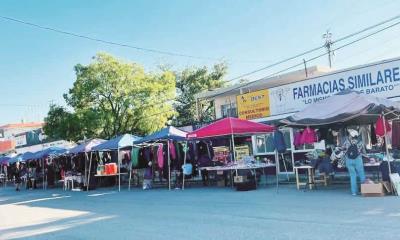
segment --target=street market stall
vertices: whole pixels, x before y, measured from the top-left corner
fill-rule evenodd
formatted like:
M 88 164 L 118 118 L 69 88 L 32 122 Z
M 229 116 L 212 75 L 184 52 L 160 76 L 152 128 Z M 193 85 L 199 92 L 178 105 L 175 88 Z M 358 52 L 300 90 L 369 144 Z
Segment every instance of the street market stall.
M 83 155 L 84 167 L 84 181 L 83 181 L 87 191 L 89 190 L 89 175 L 91 171 L 92 166 L 91 164 L 92 160 L 94 153 L 93 155 L 92 149 L 96 146 L 105 142 L 107 140 L 99 139 L 91 139 L 80 144 L 69 150 L 69 155 L 71 156 L 71 160 L 72 162 L 73 158 L 80 157 Z M 64 179 L 65 183 L 71 182 L 72 187 L 73 189 L 73 185 L 74 181 L 77 181 L 78 183 L 82 181 L 81 177 L 74 174 L 70 174 L 66 173 Z M 67 187 L 70 184 L 66 184 Z
M 274 127 L 268 125 L 230 117 L 228 118 L 222 119 L 215 122 L 192 132 L 187 135 L 188 140 L 198 140 L 224 138 L 229 140 L 229 147 L 225 147 L 221 146 L 213 148 L 216 153 L 212 159 L 213 163 L 219 166 L 205 166 L 200 169 L 211 171 L 222 171 L 226 170 L 231 171 L 235 171 L 237 175 L 239 169 L 251 169 L 271 167 L 275 167 L 275 164 L 267 163 L 263 163 L 252 158 L 250 151 L 251 147 L 246 145 L 238 146 L 235 145 L 235 138 L 247 137 L 255 134 L 268 133 L 273 131 Z
M 341 155 L 337 159 L 342 166 L 344 153 L 340 154 L 338 149 L 343 143 L 351 129 L 360 132 L 360 137 L 367 149 L 367 153 L 363 155 L 364 167 L 381 167 L 386 164 L 389 176 L 392 172 L 392 163 L 393 157 L 390 150 L 395 149 L 400 147 L 399 134 L 398 130 L 400 127 L 399 119 L 400 113 L 400 106 L 398 103 L 385 99 L 350 91 L 346 91 L 332 96 L 313 104 L 301 111 L 280 121 L 285 125 L 302 129 L 297 132 L 299 137 L 306 132 L 310 133 L 318 138 L 317 132 L 319 132 L 319 140 L 324 139 L 326 147 L 330 147 L 333 152 L 332 156 Z M 386 163 L 383 159 L 387 160 Z M 383 180 L 389 180 L 384 178 Z
M 187 133 L 172 126 L 167 127 L 162 129 L 139 140 L 134 142 L 135 148 L 139 147 L 142 148 L 149 148 L 144 150 L 146 150 L 154 153 L 155 151 L 157 154 L 157 164 L 152 164 L 153 169 L 163 169 L 164 161 L 164 156 L 166 155 L 167 164 L 168 170 L 168 187 L 171 191 L 171 167 L 172 163 L 171 160 L 175 162 L 179 162 L 180 154 L 180 146 L 178 142 L 185 141 Z M 145 154 L 147 159 L 145 160 L 150 161 L 150 154 Z M 138 154 L 138 151 L 132 150 L 132 159 L 134 154 Z M 130 174 L 129 183 L 129 188 L 130 186 L 131 178 L 131 174 Z M 132 164 L 130 173 L 133 172 L 132 171 L 132 167 L 135 164 Z M 166 146 L 166 151 L 164 151 L 164 146 Z M 181 168 L 180 164 L 174 164 L 180 166 Z M 139 156 L 135 156 L 136 159 Z M 152 157 L 155 159 L 156 156 Z M 154 167 L 157 166 L 157 168 Z
M 105 164 L 98 167 L 99 170 L 95 177 L 118 177 L 118 189 L 120 192 L 121 186 L 121 164 L 120 151 L 123 149 L 131 149 L 134 142 L 141 138 L 130 134 L 125 134 L 120 136 L 119 136 L 104 142 L 92 148 L 92 151 L 101 152 L 101 153 L 106 152 L 112 152 L 116 153 L 116 163 Z M 89 166 L 89 171 L 91 168 L 91 160 Z M 89 174 L 89 182 L 90 180 L 90 172 Z M 126 174 L 128 173 L 123 173 Z

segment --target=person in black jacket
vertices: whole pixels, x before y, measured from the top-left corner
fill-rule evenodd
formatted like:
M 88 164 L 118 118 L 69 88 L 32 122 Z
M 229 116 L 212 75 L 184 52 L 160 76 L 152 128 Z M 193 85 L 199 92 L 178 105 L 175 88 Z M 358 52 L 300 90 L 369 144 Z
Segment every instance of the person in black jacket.
M 21 178 L 21 174 L 22 170 L 19 162 L 17 162 L 16 165 L 15 174 L 14 172 L 15 176 L 15 181 L 16 187 L 16 191 L 20 191 Z

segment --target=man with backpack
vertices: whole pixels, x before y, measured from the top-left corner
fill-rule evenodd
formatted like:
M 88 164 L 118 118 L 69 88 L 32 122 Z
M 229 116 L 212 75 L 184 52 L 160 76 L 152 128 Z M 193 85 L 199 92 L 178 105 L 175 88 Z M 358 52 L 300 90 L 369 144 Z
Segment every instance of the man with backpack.
M 349 134 L 348 138 L 345 142 L 343 147 L 345 151 L 346 166 L 348 170 L 350 176 L 351 190 L 352 195 L 355 196 L 358 194 L 357 174 L 360 179 L 361 183 L 365 182 L 365 175 L 362 157 L 362 154 L 365 153 L 365 148 L 363 144 L 359 139 L 359 133 L 355 130 L 352 129 L 348 130 Z

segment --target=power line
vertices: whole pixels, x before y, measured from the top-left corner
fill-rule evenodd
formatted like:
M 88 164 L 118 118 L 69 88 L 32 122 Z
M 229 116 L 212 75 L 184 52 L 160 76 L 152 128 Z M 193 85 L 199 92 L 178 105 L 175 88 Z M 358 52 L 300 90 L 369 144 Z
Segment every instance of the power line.
M 229 80 L 227 80 L 227 82 L 231 82 L 242 78 L 253 74 L 259 72 L 276 66 L 289 61 L 316 51 L 322 49 L 326 47 L 325 43 L 324 45 L 317 47 L 301 53 L 295 55 L 291 57 L 285 59 L 266 66 L 252 71 L 244 74 L 242 74 Z M 365 28 L 361 30 L 350 34 L 340 38 L 337 40 L 332 42 L 332 44 L 342 41 L 360 34 L 387 23 L 399 18 L 400 18 L 400 15 L 398 15 L 373 25 Z
M 122 47 L 148 52 L 178 57 L 182 57 L 196 59 L 206 60 L 221 61 L 222 59 L 198 56 L 179 53 L 174 52 L 148 48 L 141 47 L 128 44 L 120 43 L 112 41 L 105 40 L 98 38 L 88 36 L 67 31 L 62 30 L 33 23 L 13 18 L 0 15 L 0 18 L 10 21 L 26 25 L 33 27 L 50 31 L 79 38 L 111 45 Z
M 121 47 L 133 49 L 141 51 L 159 54 L 173 56 L 178 57 L 182 57 L 194 59 L 205 60 L 220 61 L 224 61 L 225 59 L 224 57 L 218 58 L 206 57 L 184 54 L 170 51 L 166 51 L 155 49 L 141 47 L 128 44 L 120 43 L 112 41 L 102 39 L 88 36 L 54 28 L 41 25 L 30 22 L 25 21 L 18 19 L 0 15 L 0 18 L 4 18 L 3 19 L 32 27 L 50 31 L 74 37 L 81 38 L 88 40 Z M 231 60 L 230 61 L 246 63 L 265 63 L 270 61 L 262 60 L 245 60 Z
M 360 41 L 375 35 L 386 30 L 396 26 L 400 24 L 400 21 L 395 23 L 378 30 L 363 36 L 350 42 L 333 49 L 332 51 L 336 51 L 344 48 Z M 268 78 L 287 71 L 292 69 L 303 65 L 304 63 L 302 62 L 297 64 L 296 64 L 284 69 L 269 75 L 261 79 L 243 84 L 235 88 L 224 91 L 219 93 L 215 95 L 212 96 L 214 97 L 219 96 L 229 91 L 236 89 L 242 88 L 254 83 L 263 79 Z M 328 52 L 321 54 L 312 58 L 307 60 L 306 62 L 309 62 L 317 59 L 324 56 L 328 55 Z

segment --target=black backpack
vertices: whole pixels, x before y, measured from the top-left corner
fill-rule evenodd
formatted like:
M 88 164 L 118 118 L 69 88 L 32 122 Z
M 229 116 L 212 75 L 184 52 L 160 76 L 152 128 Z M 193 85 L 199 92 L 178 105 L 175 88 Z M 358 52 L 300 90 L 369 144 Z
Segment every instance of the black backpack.
M 347 151 L 347 157 L 350 159 L 356 159 L 359 155 L 359 150 L 357 144 L 351 144 Z

